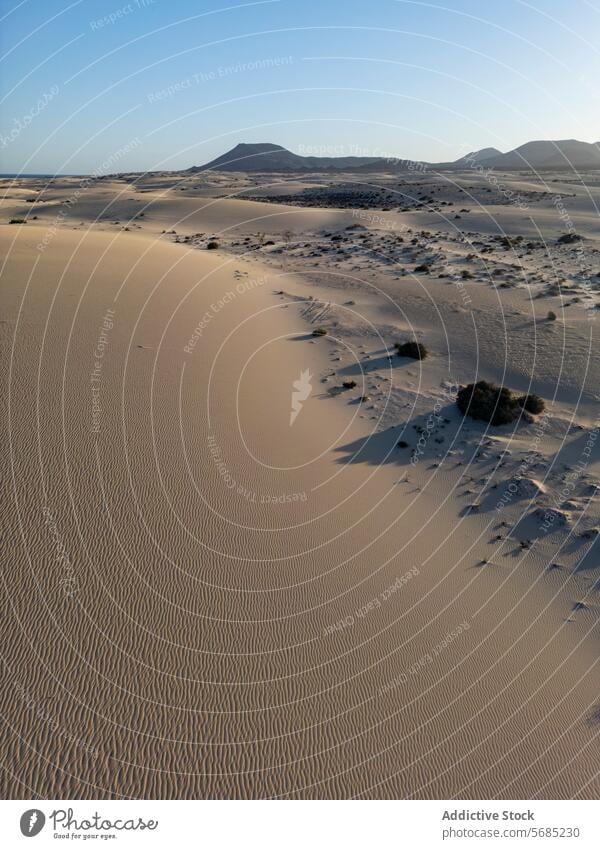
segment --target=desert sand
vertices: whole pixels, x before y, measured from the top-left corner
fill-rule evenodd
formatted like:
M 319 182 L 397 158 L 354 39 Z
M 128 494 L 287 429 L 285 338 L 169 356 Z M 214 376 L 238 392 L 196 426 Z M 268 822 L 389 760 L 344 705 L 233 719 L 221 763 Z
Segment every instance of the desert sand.
M 4 798 L 595 798 L 600 793 L 598 660 L 600 461 L 597 433 L 599 372 L 597 310 L 600 299 L 599 178 L 507 174 L 492 188 L 481 173 L 361 179 L 349 175 L 134 175 L 84 182 L 79 178 L 3 180 L 0 233 L 3 281 L 0 315 L 2 542 L 2 792 Z M 545 398 L 545 415 L 493 428 L 462 416 L 453 402 L 457 386 L 482 378 Z M 421 362 L 394 356 L 394 342 L 409 339 L 425 343 L 431 355 Z M 576 232 L 581 242 L 558 242 L 564 232 Z

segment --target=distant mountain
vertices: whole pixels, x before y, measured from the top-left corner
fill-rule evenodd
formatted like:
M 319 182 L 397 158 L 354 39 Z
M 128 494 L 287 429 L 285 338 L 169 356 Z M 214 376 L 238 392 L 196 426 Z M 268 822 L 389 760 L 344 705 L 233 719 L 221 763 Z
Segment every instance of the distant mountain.
M 473 164 L 481 164 L 495 158 L 503 155 L 500 150 L 493 147 L 488 147 L 477 151 L 473 151 L 458 159 L 451 163 L 454 167 L 467 167 Z
M 249 144 L 241 143 L 205 165 L 191 167 L 186 173 L 194 173 L 207 170 L 234 172 L 288 172 L 346 170 L 365 172 L 385 171 L 390 172 L 413 171 L 432 169 L 436 170 L 465 169 L 481 166 L 502 170 L 521 169 L 561 169 L 600 168 L 600 143 L 587 143 L 574 140 L 543 140 L 529 142 L 505 154 L 492 146 L 472 152 L 452 162 L 432 163 L 394 158 L 362 157 L 351 156 L 333 157 L 300 156 L 276 144 L 264 143 Z
M 295 171 L 325 169 L 345 169 L 352 168 L 380 161 L 377 157 L 320 157 L 300 156 L 278 145 L 267 143 L 246 144 L 241 142 L 231 150 L 203 166 L 196 166 L 188 170 L 194 172 L 205 170 L 234 171 L 244 171 L 248 172 L 261 171 L 267 172 L 276 171 Z
M 486 160 L 486 166 L 501 169 L 513 169 L 530 168 L 534 169 L 587 168 L 600 168 L 600 143 L 587 143 L 574 140 L 541 140 L 528 142 L 507 153 L 496 156 Z
M 188 170 L 193 171 L 211 170 L 228 171 L 263 171 L 296 170 L 301 167 L 301 158 L 293 153 L 278 145 L 266 143 L 254 144 L 248 144 L 240 143 L 230 150 L 203 166 L 198 166 Z

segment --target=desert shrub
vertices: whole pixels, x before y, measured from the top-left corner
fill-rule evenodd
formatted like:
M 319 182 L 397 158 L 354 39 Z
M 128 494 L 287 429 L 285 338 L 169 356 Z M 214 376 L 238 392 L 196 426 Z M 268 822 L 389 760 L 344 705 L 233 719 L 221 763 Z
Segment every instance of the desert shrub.
M 10 219 L 9 224 L 22 224 L 26 223 L 25 219 L 17 218 L 14 218 Z
M 319 337 L 327 335 L 327 331 L 325 328 L 321 327 L 317 327 L 312 331 L 312 335 L 316 337 Z
M 528 412 L 535 415 L 538 415 L 544 411 L 545 407 L 545 402 L 538 394 L 531 393 L 518 398 L 518 404 Z
M 217 241 L 213 240 L 207 243 L 206 249 L 209 250 L 217 249 L 219 248 L 219 244 Z
M 423 360 L 427 357 L 429 352 L 423 344 L 413 341 L 409 341 L 402 343 L 396 343 L 395 346 L 398 356 L 407 357 L 414 359 Z
M 498 237 L 499 243 L 507 250 L 518 247 L 520 242 L 524 240 L 522 236 L 509 237 L 509 236 Z
M 343 381 L 342 385 L 344 389 L 352 389 L 356 387 L 357 386 L 357 382 L 353 380 Z
M 543 399 L 533 393 L 523 396 L 515 396 L 507 387 L 501 387 L 485 381 L 480 381 L 460 388 L 456 400 L 457 405 L 462 413 L 471 417 L 497 426 L 512 422 L 521 415 L 523 409 L 532 414 L 539 414 L 544 410 L 545 406 Z
M 558 238 L 558 244 L 569 244 L 581 241 L 582 237 L 575 233 L 565 233 Z
M 553 321 L 557 320 L 557 316 L 555 312 L 550 310 L 547 314 L 547 320 L 549 321 Z

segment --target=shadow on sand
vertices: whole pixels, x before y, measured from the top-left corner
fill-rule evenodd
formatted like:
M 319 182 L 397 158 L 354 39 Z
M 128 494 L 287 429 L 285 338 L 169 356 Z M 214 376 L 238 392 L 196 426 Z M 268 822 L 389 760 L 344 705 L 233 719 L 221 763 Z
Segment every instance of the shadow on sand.
M 342 455 L 337 461 L 342 464 L 351 463 L 361 463 L 374 466 L 385 464 L 394 464 L 400 466 L 413 465 L 417 462 L 425 462 L 439 459 L 437 454 L 446 450 L 453 442 L 462 421 L 462 415 L 450 404 L 444 407 L 416 417 L 400 425 L 390 427 L 383 431 L 373 433 L 368 436 L 338 447 L 336 451 Z

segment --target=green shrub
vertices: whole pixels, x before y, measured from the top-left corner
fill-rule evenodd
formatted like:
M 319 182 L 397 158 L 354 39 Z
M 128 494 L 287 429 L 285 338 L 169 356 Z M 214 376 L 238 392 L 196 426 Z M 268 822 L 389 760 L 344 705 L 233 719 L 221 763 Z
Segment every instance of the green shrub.
M 319 337 L 327 335 L 327 331 L 326 329 L 322 327 L 318 327 L 313 330 L 312 333 L 313 336 Z

